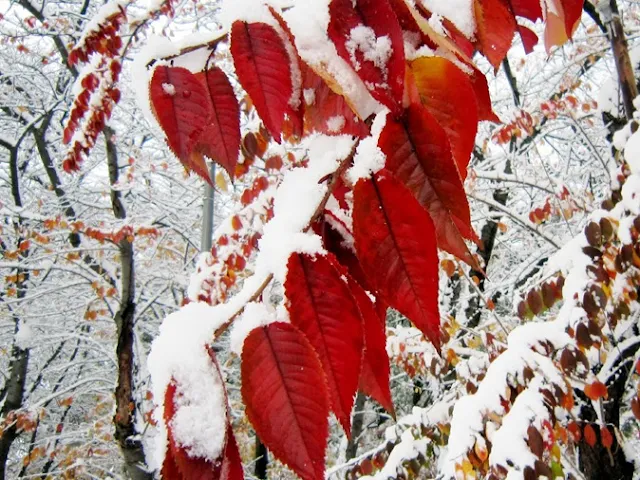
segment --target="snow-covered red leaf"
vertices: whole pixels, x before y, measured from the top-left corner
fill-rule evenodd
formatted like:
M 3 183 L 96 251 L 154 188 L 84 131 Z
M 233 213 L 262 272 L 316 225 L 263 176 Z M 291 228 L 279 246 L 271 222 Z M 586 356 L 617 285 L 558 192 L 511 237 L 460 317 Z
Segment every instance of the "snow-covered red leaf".
M 210 121 L 205 127 L 196 146 L 197 150 L 213 160 L 225 169 L 231 178 L 233 178 L 240 148 L 241 135 L 240 128 L 240 112 L 239 105 L 232 86 L 224 72 L 216 66 L 212 66 L 207 71 L 197 74 L 201 82 L 205 85 L 210 103 L 211 113 Z
M 358 118 L 351 108 L 345 97 L 334 92 L 320 76 L 311 68 L 305 65 L 303 69 L 303 90 L 304 128 L 305 132 L 317 132 L 327 134 L 345 134 L 363 137 L 367 135 L 369 130 L 365 123 Z
M 389 384 L 389 377 L 390 371 L 389 360 L 386 350 L 386 342 L 385 319 L 380 317 L 374 305 L 368 295 L 363 289 L 353 278 L 349 278 L 349 286 L 358 306 L 364 326 L 365 350 L 362 362 L 362 369 L 360 377 L 359 386 L 362 391 L 374 399 L 394 416 L 394 409 Z
M 411 70 L 422 102 L 435 117 L 447 133 L 451 147 L 452 153 L 462 180 L 466 178 L 467 168 L 474 145 L 478 121 L 478 114 L 477 103 L 473 86 L 468 76 L 453 63 L 445 58 L 435 56 L 418 58 L 411 63 Z M 455 84 L 455 88 L 450 87 Z
M 244 480 L 244 475 L 243 470 L 242 461 L 235 438 L 230 424 L 227 423 L 226 444 L 220 469 L 220 480 Z
M 329 6 L 330 19 L 328 29 L 328 36 L 334 44 L 339 55 L 352 66 L 369 90 L 374 98 L 386 106 L 395 114 L 401 111 L 404 86 L 404 77 L 405 63 L 403 33 L 397 18 L 388 0 L 332 0 Z
M 497 70 L 510 47 L 517 25 L 516 20 L 507 0 L 474 0 L 474 11 L 477 27 L 477 36 L 479 45 L 482 53 Z
M 327 378 L 332 409 L 346 433 L 350 436 L 350 419 L 360 373 L 364 342 L 362 324 L 357 304 L 347 284 L 338 270 L 326 256 L 294 253 L 290 256 L 287 266 L 287 275 L 284 286 L 291 323 L 304 333 L 318 354 Z
M 154 71 L 150 86 L 150 94 L 151 104 L 155 115 L 167 138 L 168 145 L 184 166 L 193 171 L 211 183 L 204 159 L 194 149 L 201 134 L 208 123 L 211 115 L 210 103 L 204 86 L 193 73 L 186 69 L 180 67 L 158 66 Z
M 241 391 L 247 414 L 259 437 L 275 456 L 288 466 L 304 480 L 324 480 L 324 461 L 328 430 L 329 406 L 325 376 L 316 353 L 306 337 L 290 324 L 277 322 L 252 330 L 244 342 L 241 363 L 242 385 Z
M 455 255 L 478 271 L 479 266 L 465 244 L 464 238 L 477 241 L 477 237 L 472 228 L 469 207 L 465 192 L 452 157 L 446 133 L 435 118 L 426 108 L 418 104 L 411 104 L 402 119 L 394 120 L 389 118 L 379 138 L 379 146 L 386 156 L 386 167 L 408 188 L 428 211 L 435 225 L 439 247 Z
M 387 170 L 383 169 L 372 178 L 359 180 L 355 187 L 354 198 L 353 226 L 357 254 L 363 269 L 374 286 L 388 304 L 406 316 L 425 334 L 439 351 L 440 345 L 440 321 L 438 303 L 438 259 L 435 227 L 426 210 L 420 205 L 411 192 Z
M 168 435 L 168 446 L 162 469 L 163 479 L 174 480 L 190 479 L 203 480 L 222 480 L 221 471 L 222 461 L 226 452 L 222 453 L 220 458 L 215 461 L 191 455 L 188 449 L 178 443 L 173 430 L 173 423 L 177 410 L 176 405 L 182 402 L 176 385 L 173 381 L 168 386 L 165 394 L 163 415 Z M 243 477 L 225 477 L 231 480 Z M 226 435 L 225 444 L 228 440 L 229 428 Z M 226 422 L 226 418 L 222 420 Z
M 237 20 L 233 24 L 231 30 L 231 44 L 230 48 L 234 62 L 237 76 L 241 84 L 250 97 L 257 111 L 265 126 L 275 140 L 279 143 L 283 126 L 284 118 L 293 89 L 292 82 L 290 60 L 282 40 L 275 29 L 266 23 L 249 23 Z

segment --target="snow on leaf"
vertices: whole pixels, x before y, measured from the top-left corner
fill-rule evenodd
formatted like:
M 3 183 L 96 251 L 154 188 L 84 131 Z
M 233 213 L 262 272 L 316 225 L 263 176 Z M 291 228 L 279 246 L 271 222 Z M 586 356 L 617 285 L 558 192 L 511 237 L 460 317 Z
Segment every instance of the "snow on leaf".
M 231 30 L 231 51 L 239 81 L 251 98 L 262 121 L 276 141 L 280 142 L 285 112 L 289 109 L 288 105 L 293 91 L 290 60 L 282 40 L 275 29 L 266 23 L 248 23 L 241 21 L 234 21 Z
M 201 134 L 196 148 L 202 153 L 223 167 L 232 179 L 238 158 L 240 143 L 240 109 L 231 84 L 223 71 L 216 66 L 212 66 L 207 71 L 197 74 L 207 90 L 212 112 L 210 121 Z
M 319 359 L 305 336 L 290 324 L 278 322 L 254 329 L 246 339 L 241 362 L 242 386 L 241 391 L 247 414 L 259 437 L 274 455 L 290 467 L 304 480 L 320 480 L 324 478 L 324 460 L 328 429 L 328 415 L 329 411 L 326 382 Z
M 411 68 L 420 97 L 423 103 L 438 121 L 448 135 L 452 153 L 462 180 L 466 178 L 467 168 L 474 145 L 478 121 L 477 104 L 473 87 L 467 75 L 449 60 L 441 57 L 424 57 L 414 60 L 411 64 Z M 456 89 L 452 89 L 451 85 L 456 85 Z
M 328 28 L 328 35 L 335 45 L 339 55 L 351 65 L 365 83 L 372 96 L 390 109 L 393 113 L 399 113 L 401 106 L 404 87 L 404 52 L 402 31 L 396 15 L 387 0 L 359 0 L 355 2 L 348 0 L 332 0 L 329 6 L 330 20 Z
M 440 322 L 438 304 L 438 263 L 435 227 L 429 215 L 408 190 L 388 171 L 383 169 L 371 179 L 361 179 L 355 186 L 354 199 L 353 226 L 357 254 L 363 269 L 373 285 L 388 303 L 406 316 L 426 335 L 436 348 L 440 349 Z
M 184 166 L 193 171 L 211 183 L 204 159 L 194 149 L 199 137 L 210 119 L 211 111 L 205 87 L 189 70 L 179 67 L 158 66 L 155 70 L 150 84 L 150 98 L 154 113 L 167 138 L 168 145 Z
M 318 354 L 327 378 L 332 409 L 346 433 L 350 436 L 350 418 L 355 394 L 357 389 L 364 343 L 362 323 L 357 305 L 348 286 L 342 278 L 340 273 L 326 256 L 301 254 L 294 253 L 289 259 L 287 267 L 288 271 L 285 286 L 291 323 L 304 333 Z
M 423 105 L 411 104 L 402 120 L 388 120 L 380 136 L 379 145 L 387 158 L 385 167 L 393 173 L 415 196 L 428 211 L 435 225 L 439 247 L 455 255 L 479 271 L 479 267 L 465 244 L 464 238 L 478 241 L 472 228 L 468 203 L 455 163 L 452 158 L 447 135 L 432 114 Z

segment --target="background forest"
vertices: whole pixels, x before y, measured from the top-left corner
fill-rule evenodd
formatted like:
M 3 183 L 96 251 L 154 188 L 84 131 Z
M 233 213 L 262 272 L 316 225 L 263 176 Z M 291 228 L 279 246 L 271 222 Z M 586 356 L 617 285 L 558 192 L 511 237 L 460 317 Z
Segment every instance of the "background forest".
M 274 216 L 273 197 L 289 172 L 306 167 L 313 144 L 290 140 L 277 143 L 235 75 L 232 54 L 219 33 L 225 22 L 218 1 L 150 1 L 0 0 L 0 478 L 154 478 L 164 466 L 154 447 L 163 431 L 153 406 L 162 403 L 153 392 L 147 360 L 163 319 L 184 307 L 227 302 L 255 271 L 256 251 L 266 223 Z M 442 249 L 438 254 L 441 352 L 397 310 L 386 311 L 390 399 L 357 393 L 351 415 L 351 435 L 348 439 L 338 419 L 330 417 L 325 472 L 328 479 L 371 478 L 637 478 L 640 447 L 640 342 L 638 292 L 640 269 L 640 150 L 633 74 L 638 75 L 640 11 L 635 1 L 586 2 L 571 41 L 555 37 L 545 22 L 522 21 L 542 40 L 534 49 L 517 34 L 507 56 L 496 61 L 475 52 L 473 60 L 488 82 L 492 110 L 501 121 L 480 121 L 464 185 L 478 242 L 466 244 L 476 260 L 466 263 Z M 213 60 L 229 76 L 239 102 L 241 131 L 240 161 L 213 166 L 177 160 L 150 103 L 151 68 L 158 62 L 199 72 Z M 242 399 L 240 350 L 233 333 L 221 335 L 212 346 L 228 396 L 229 418 L 244 466 L 244 478 L 297 478 L 258 440 Z M 477 46 L 456 9 L 471 9 L 467 1 L 415 0 L 421 13 L 432 12 L 429 24 L 473 52 Z M 361 124 L 342 120 L 315 128 L 317 135 L 357 134 Z M 265 304 L 280 305 L 285 292 L 276 280 L 261 293 Z M 337 194 L 326 203 L 328 211 L 340 211 Z M 286 12 L 294 1 L 269 2 Z M 213 189 L 200 179 L 210 171 Z M 617 71 L 628 54 L 630 69 Z

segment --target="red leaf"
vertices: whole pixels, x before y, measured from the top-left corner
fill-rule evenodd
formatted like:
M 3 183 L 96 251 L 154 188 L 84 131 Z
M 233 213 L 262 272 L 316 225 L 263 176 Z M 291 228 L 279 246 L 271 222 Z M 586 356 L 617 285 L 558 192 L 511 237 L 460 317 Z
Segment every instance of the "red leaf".
M 284 286 L 289 305 L 291 323 L 303 332 L 318 354 L 327 378 L 332 409 L 348 436 L 350 435 L 350 417 L 359 378 L 364 344 L 362 324 L 358 308 L 348 286 L 342 278 L 340 273 L 327 257 L 318 255 L 314 257 L 304 254 L 294 254 L 290 256 L 287 267 L 288 271 Z
M 472 64 L 468 64 L 469 68 L 473 68 L 473 72 L 469 77 L 471 83 L 475 94 L 478 110 L 478 120 L 480 121 L 485 120 L 500 123 L 500 120 L 497 115 L 493 112 L 491 100 L 486 76 Z
M 474 89 L 468 76 L 450 61 L 444 58 L 435 56 L 419 58 L 412 62 L 411 67 L 416 85 L 423 103 L 436 118 L 447 133 L 451 147 L 452 153 L 462 180 L 466 179 L 467 167 L 475 142 L 478 119 L 477 106 Z M 450 88 L 453 84 L 457 88 Z
M 520 25 L 518 25 L 518 31 L 521 37 L 524 49 L 526 54 L 528 54 L 532 52 L 534 48 L 537 44 L 539 40 L 536 34 L 528 28 Z
M 400 120 L 388 119 L 379 139 L 379 146 L 386 156 L 386 166 L 415 196 L 428 211 L 435 225 L 439 247 L 467 262 L 476 270 L 480 269 L 465 243 L 463 238 L 478 240 L 472 228 L 468 203 L 456 166 L 452 158 L 447 135 L 433 115 L 423 105 L 413 104 L 406 111 L 406 115 Z
M 613 442 L 613 437 L 607 426 L 603 425 L 600 428 L 600 432 L 601 442 L 604 447 L 608 449 L 612 448 Z
M 193 170 L 205 179 L 211 182 L 203 159 L 194 154 L 194 148 L 198 139 L 208 122 L 211 114 L 210 106 L 205 88 L 195 75 L 185 68 L 177 67 L 158 66 L 155 70 L 151 80 L 150 91 L 151 102 L 155 115 L 167 138 L 167 143 L 179 160 L 188 168 Z
M 360 120 L 352 110 L 345 98 L 331 90 L 324 80 L 305 64 L 303 68 L 303 91 L 305 95 L 303 99 L 304 111 L 304 126 L 306 132 L 318 132 L 328 134 L 347 134 L 362 137 L 368 135 L 368 128 L 364 122 Z M 336 125 L 340 127 L 337 131 L 334 125 L 330 125 L 330 119 L 336 119 Z
M 225 74 L 220 68 L 213 66 L 205 72 L 197 74 L 207 90 L 212 113 L 210 121 L 201 134 L 196 148 L 202 153 L 223 167 L 232 179 L 233 177 L 239 153 L 241 137 L 240 128 L 240 112 L 239 105 L 230 82 Z
M 559 0 L 562 6 L 566 34 L 568 38 L 571 38 L 581 18 L 584 0 Z
M 235 21 L 232 26 L 230 47 L 239 81 L 250 97 L 257 111 L 265 126 L 279 144 L 285 115 L 293 89 L 291 75 L 290 61 L 282 40 L 274 28 L 264 23 L 248 23 L 241 21 Z
M 379 403 L 391 414 L 395 415 L 389 384 L 389 377 L 390 371 L 389 360 L 386 350 L 386 341 L 385 320 L 379 316 L 369 296 L 353 278 L 349 278 L 349 286 L 358 306 L 364 326 L 365 350 L 362 363 L 362 369 L 359 383 L 361 390 Z
M 506 0 L 474 0 L 474 10 L 477 26 L 477 36 L 480 47 L 484 55 L 494 67 L 497 70 L 500 64 L 510 48 L 517 24 L 513 13 L 510 9 L 509 5 Z
M 220 470 L 220 480 L 243 480 L 244 478 L 242 463 L 242 460 L 239 453 L 237 444 L 230 424 L 227 424 L 227 431 L 226 435 L 227 439 L 222 464 Z
M 396 115 L 401 111 L 404 88 L 404 74 L 405 66 L 403 33 L 397 18 L 388 0 L 332 0 L 329 6 L 330 19 L 328 29 L 328 36 L 335 45 L 339 55 L 352 66 L 367 86 L 373 97 L 385 105 Z
M 542 19 L 542 12 L 541 5 L 539 0 L 510 0 L 511 8 L 515 16 L 521 16 L 526 18 L 530 20 L 535 23 L 538 19 Z
M 584 438 L 586 442 L 589 446 L 594 447 L 597 440 L 595 432 L 591 424 L 587 424 L 584 428 L 583 430 Z
M 426 335 L 439 351 L 440 345 L 440 322 L 438 304 L 438 261 L 435 228 L 428 214 L 406 188 L 386 170 L 382 170 L 372 179 L 362 179 L 355 185 L 353 219 L 356 250 L 364 271 L 386 302 L 406 316 Z
M 257 433 L 266 446 L 282 461 L 289 466 L 304 480 L 324 480 L 324 459 L 328 430 L 328 416 L 329 410 L 325 378 L 318 358 L 306 337 L 289 323 L 276 322 L 253 330 L 244 341 L 241 366 L 242 382 L 241 391 L 247 414 Z

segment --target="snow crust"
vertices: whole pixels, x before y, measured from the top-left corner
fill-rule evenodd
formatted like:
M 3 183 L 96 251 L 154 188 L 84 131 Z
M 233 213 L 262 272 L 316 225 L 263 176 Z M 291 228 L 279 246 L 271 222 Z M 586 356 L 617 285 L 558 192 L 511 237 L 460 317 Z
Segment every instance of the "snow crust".
M 246 305 L 242 317 L 235 323 L 230 336 L 230 349 L 239 356 L 241 357 L 244 341 L 251 331 L 257 328 L 266 326 L 279 320 L 274 309 L 271 309 L 263 303 L 252 302 Z
M 449 0 L 445 1 L 439 0 L 416 0 L 433 13 L 446 18 L 450 20 L 468 39 L 473 39 L 476 28 L 476 24 L 473 12 L 473 2 L 470 0 Z
M 376 114 L 371 129 L 371 135 L 360 141 L 357 148 L 353 166 L 347 171 L 347 178 L 353 185 L 361 178 L 367 178 L 384 168 L 386 157 L 382 151 L 378 146 L 379 137 L 386 123 L 388 111 L 387 108 Z

